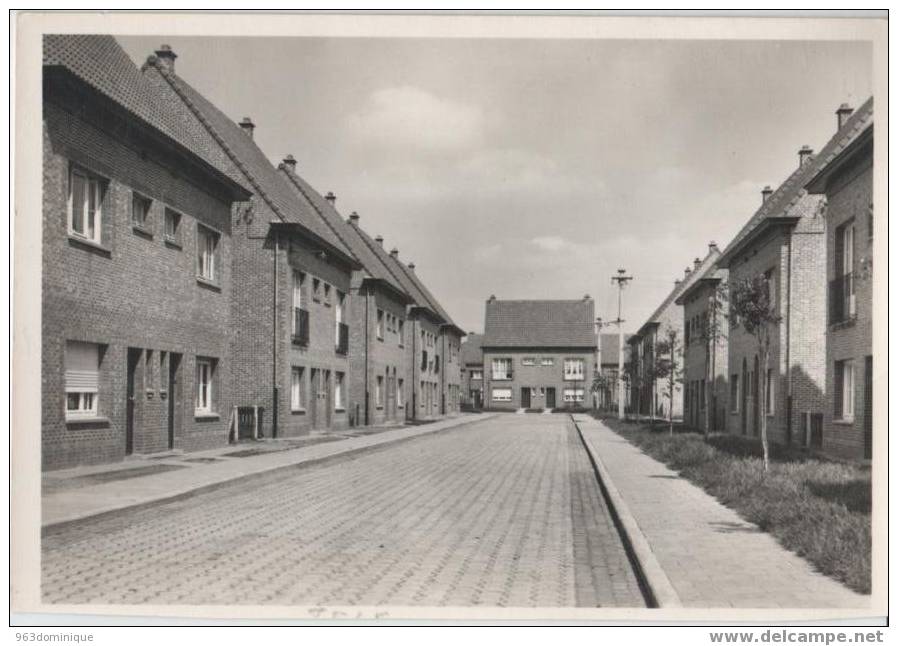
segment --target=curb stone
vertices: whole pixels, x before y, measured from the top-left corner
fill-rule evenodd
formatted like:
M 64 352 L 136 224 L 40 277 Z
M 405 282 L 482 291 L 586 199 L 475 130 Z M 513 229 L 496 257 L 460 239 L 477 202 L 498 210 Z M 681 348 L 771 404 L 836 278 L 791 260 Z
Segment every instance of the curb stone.
M 650 607 L 667 608 L 683 608 L 680 598 L 656 557 L 648 541 L 626 503 L 614 484 L 600 456 L 582 432 L 578 423 L 571 414 L 571 419 L 583 444 L 587 451 L 594 468 L 600 487 L 620 532 L 627 551 L 632 555 L 637 571 L 637 575 L 645 586 Z

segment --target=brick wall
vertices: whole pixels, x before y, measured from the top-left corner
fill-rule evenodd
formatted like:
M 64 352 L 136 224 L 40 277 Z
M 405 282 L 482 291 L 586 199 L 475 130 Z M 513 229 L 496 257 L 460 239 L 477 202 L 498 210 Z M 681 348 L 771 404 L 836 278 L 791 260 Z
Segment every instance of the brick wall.
M 727 337 L 728 331 L 726 321 L 723 317 L 724 312 L 717 312 L 719 326 L 714 351 L 711 352 L 710 332 L 693 332 L 684 350 L 684 382 L 683 386 L 684 402 L 684 422 L 691 427 L 704 431 L 708 425 L 709 415 L 713 431 L 725 428 L 728 402 L 727 359 L 728 346 Z M 711 319 L 712 314 L 711 301 L 717 287 L 706 283 L 696 288 L 683 303 L 684 329 L 687 321 Z M 702 329 L 700 322 L 697 329 Z M 704 388 L 704 399 L 701 393 Z M 710 330 L 710 325 L 704 329 Z
M 174 397 L 175 448 L 193 450 L 227 443 L 227 414 L 232 398 L 229 372 L 231 259 L 229 199 L 191 181 L 157 161 L 163 154 L 140 146 L 120 131 L 112 138 L 105 129 L 115 125 L 92 123 L 89 109 L 79 118 L 59 104 L 45 102 L 44 113 L 42 296 L 42 461 L 46 469 L 117 460 L 125 457 L 128 347 L 136 350 L 133 451 L 150 452 L 168 449 L 169 397 Z M 98 420 L 66 423 L 64 388 L 66 340 L 93 342 L 102 346 Z M 67 197 L 69 168 L 73 162 L 108 181 L 102 205 L 102 236 L 100 247 L 78 242 L 68 235 Z M 214 401 L 218 417 L 199 418 L 194 415 L 195 361 L 197 355 L 215 358 Z M 207 286 L 196 279 L 197 223 L 219 232 L 217 285 Z M 131 223 L 132 189 L 153 200 L 145 232 L 136 232 Z M 182 213 L 179 247 L 163 241 L 163 209 L 166 204 Z M 169 392 L 164 366 L 159 368 L 163 351 L 167 361 L 173 354 L 181 357 L 175 392 Z M 152 351 L 147 373 L 147 349 Z
M 592 348 L 553 349 L 539 348 L 515 349 L 484 348 L 484 385 L 483 406 L 487 408 L 513 410 L 523 407 L 521 388 L 555 388 L 556 400 L 554 408 L 562 408 L 576 405 L 584 407 L 591 407 L 592 403 L 590 391 L 595 364 L 595 354 Z M 584 380 L 566 381 L 563 374 L 564 359 L 576 358 L 584 360 Z M 492 380 L 492 362 L 493 358 L 512 358 L 512 380 Z M 578 404 L 566 404 L 563 398 L 565 388 L 584 389 L 583 401 Z M 494 388 L 508 388 L 512 390 L 510 402 L 498 402 L 493 400 L 493 392 Z M 550 407 L 545 394 L 540 393 L 532 396 L 530 408 L 543 408 Z M 536 366 L 523 366 L 523 358 L 535 358 Z M 543 358 L 552 359 L 553 366 L 541 366 Z

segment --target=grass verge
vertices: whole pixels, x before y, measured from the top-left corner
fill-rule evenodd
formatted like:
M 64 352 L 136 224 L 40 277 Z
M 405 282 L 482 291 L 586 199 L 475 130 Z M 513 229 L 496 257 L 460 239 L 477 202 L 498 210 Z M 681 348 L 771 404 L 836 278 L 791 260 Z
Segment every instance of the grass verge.
M 869 593 L 871 585 L 871 473 L 868 466 L 827 461 L 787 447 L 772 446 L 770 472 L 764 473 L 759 441 L 752 438 L 715 433 L 706 439 L 701 434 L 679 430 L 671 437 L 667 425 L 652 425 L 602 417 L 603 421 L 616 432 L 693 483 L 701 487 L 719 501 L 776 538 L 783 546 L 808 560 L 820 571 L 844 583 L 857 592 Z

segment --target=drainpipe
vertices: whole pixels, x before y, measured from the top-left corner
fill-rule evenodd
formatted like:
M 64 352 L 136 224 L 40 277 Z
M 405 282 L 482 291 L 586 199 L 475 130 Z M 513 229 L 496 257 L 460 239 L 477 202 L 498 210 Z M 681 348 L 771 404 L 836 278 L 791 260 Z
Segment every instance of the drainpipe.
M 792 231 L 787 232 L 787 269 L 786 292 L 785 341 L 785 347 L 787 378 L 787 408 L 786 433 L 787 443 L 791 444 L 792 440 L 792 418 L 793 396 L 793 377 L 791 367 L 791 338 L 792 278 L 791 270 L 792 260 Z
M 417 401 L 417 386 L 418 382 L 416 373 L 418 360 L 417 355 L 417 338 L 418 334 L 417 326 L 413 326 L 412 331 L 412 369 L 412 420 L 417 419 L 418 412 Z
M 369 290 L 366 290 L 365 295 L 365 367 L 364 390 L 365 420 L 365 425 L 369 426 L 369 406 L 370 398 L 369 354 L 370 350 L 369 346 L 370 340 L 369 341 L 370 315 L 370 297 Z
M 273 301 L 274 305 L 273 310 L 272 361 L 272 437 L 276 439 L 278 432 L 278 397 L 277 372 L 278 332 L 279 283 L 279 262 L 280 240 L 279 233 L 275 231 L 275 245 L 273 263 L 273 290 L 274 288 Z

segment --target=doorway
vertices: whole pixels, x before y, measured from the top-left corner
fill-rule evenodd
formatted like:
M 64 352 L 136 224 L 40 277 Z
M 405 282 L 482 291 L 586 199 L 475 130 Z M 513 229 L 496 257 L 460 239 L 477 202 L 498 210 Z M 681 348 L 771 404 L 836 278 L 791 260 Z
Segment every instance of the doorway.
M 531 405 L 531 395 L 532 391 L 530 387 L 521 387 L 521 407 L 530 409 Z
M 546 408 L 555 408 L 556 404 L 556 391 L 555 387 L 547 387 L 545 393 L 546 391 Z
M 318 429 L 320 390 L 320 370 L 316 368 L 310 368 L 310 380 L 309 384 L 310 392 L 310 403 L 309 407 L 310 419 L 310 425 L 312 429 Z
M 330 428 L 332 424 L 332 417 L 333 407 L 331 399 L 331 371 L 326 369 L 323 373 L 323 382 L 324 390 L 322 399 L 325 409 L 324 416 L 326 427 Z
M 142 352 L 139 348 L 129 348 L 127 356 L 126 397 L 125 455 L 132 455 L 134 450 L 134 434 L 136 399 L 136 374 Z
M 168 374 L 167 393 L 168 397 L 167 408 L 167 420 L 168 446 L 169 450 L 175 449 L 175 438 L 180 435 L 180 413 L 181 409 L 180 372 L 181 359 L 182 355 L 178 353 L 169 353 L 168 358 Z

